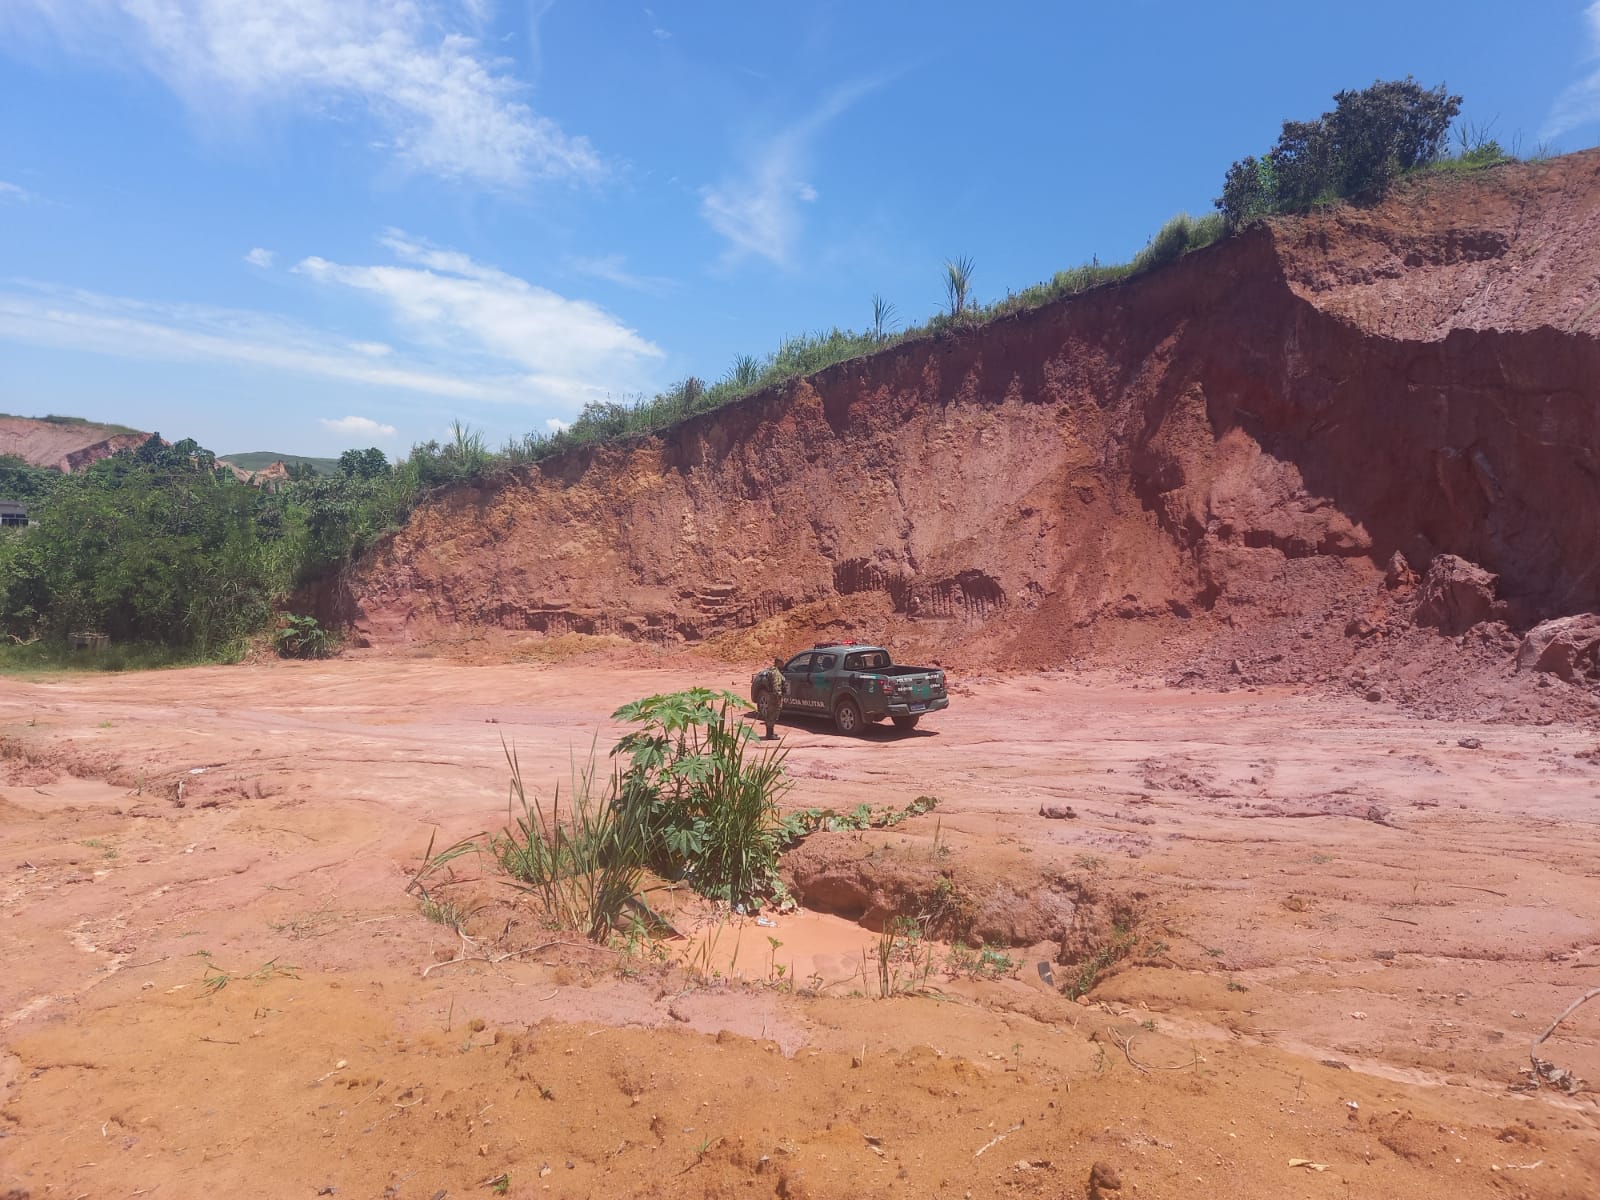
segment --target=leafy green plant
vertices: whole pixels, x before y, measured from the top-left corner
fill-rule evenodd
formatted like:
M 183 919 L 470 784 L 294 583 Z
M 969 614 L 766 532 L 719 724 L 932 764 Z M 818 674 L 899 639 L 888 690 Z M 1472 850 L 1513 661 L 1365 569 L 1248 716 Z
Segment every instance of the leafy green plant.
M 783 893 L 776 860 L 784 838 L 776 801 L 788 786 L 783 767 L 785 752 L 780 749 L 759 750 L 752 748 L 753 733 L 737 714 L 749 704 L 731 693 L 696 687 L 682 692 L 644 698 L 617 709 L 612 718 L 642 725 L 619 740 L 611 753 L 629 761 L 619 784 L 618 818 L 637 830 L 646 863 L 669 877 L 686 879 L 701 894 L 739 906 L 755 907 Z
M 319 659 L 328 657 L 333 647 L 333 636 L 310 615 L 285 614 L 283 622 L 273 634 L 273 643 L 279 655 L 286 658 Z
M 938 796 L 921 795 L 901 808 L 876 808 L 864 803 L 844 813 L 834 809 L 813 807 L 793 811 L 783 817 L 782 828 L 784 845 L 789 848 L 814 832 L 834 832 L 892 828 L 909 819 L 931 811 L 942 802 Z

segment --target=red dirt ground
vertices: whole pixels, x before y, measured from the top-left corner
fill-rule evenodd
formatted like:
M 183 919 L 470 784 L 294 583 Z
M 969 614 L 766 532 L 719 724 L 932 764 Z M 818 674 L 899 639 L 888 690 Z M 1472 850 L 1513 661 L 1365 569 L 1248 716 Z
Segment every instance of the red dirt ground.
M 941 807 L 885 833 L 838 834 L 804 845 L 791 871 L 803 890 L 854 877 L 869 850 L 886 880 L 947 875 L 956 892 L 1038 938 L 997 981 L 951 976 L 941 947 L 920 996 L 878 999 L 875 934 L 843 917 L 808 912 L 710 927 L 671 954 L 717 965 L 721 980 L 543 931 L 486 881 L 455 893 L 494 902 L 468 926 L 473 944 L 424 919 L 404 888 L 435 830 L 443 844 L 505 819 L 504 737 L 544 795 L 594 739 L 610 744 L 609 712 L 625 699 L 690 683 L 737 685 L 729 667 L 628 668 L 599 661 L 487 666 L 358 656 L 337 662 L 50 678 L 0 684 L 0 875 L 7 969 L 0 977 L 0 1196 L 472 1196 L 508 1174 L 510 1196 L 1085 1196 L 1093 1163 L 1111 1166 L 1126 1197 L 1590 1197 L 1600 1188 L 1600 1135 L 1592 1092 L 1524 1091 L 1530 1040 L 1600 976 L 1596 741 L 1586 728 L 1422 720 L 1387 704 L 1269 689 L 1181 690 L 1136 677 L 1052 674 L 958 679 L 954 706 L 914 735 L 843 740 L 821 725 L 785 726 L 795 805 L 897 804 L 933 792 Z M 1139 909 L 1141 946 L 1076 1005 L 1039 978 L 1064 941 L 1095 937 L 1097 913 L 1116 902 Z M 1579 1009 L 1539 1051 L 1559 1066 L 1600 1081 L 1600 1004 Z M 1071 805 L 1075 818 L 1045 819 L 1041 805 Z M 1055 963 L 1058 986 L 1079 968 Z

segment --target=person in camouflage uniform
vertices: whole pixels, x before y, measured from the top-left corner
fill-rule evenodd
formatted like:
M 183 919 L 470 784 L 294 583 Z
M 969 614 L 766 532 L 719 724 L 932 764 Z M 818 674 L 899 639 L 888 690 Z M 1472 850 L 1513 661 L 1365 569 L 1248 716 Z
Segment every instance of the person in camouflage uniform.
M 772 666 L 762 673 L 765 689 L 760 705 L 760 715 L 765 725 L 765 740 L 772 740 L 776 739 L 775 726 L 781 711 L 783 700 L 787 693 L 787 681 L 782 671 L 783 659 L 775 658 Z

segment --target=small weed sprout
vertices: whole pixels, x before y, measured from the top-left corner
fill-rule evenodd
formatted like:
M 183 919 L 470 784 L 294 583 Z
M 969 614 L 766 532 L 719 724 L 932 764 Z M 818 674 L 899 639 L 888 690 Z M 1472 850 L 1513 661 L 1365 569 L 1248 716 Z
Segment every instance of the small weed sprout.
M 1132 953 L 1138 944 L 1138 935 L 1131 929 L 1116 924 L 1113 928 L 1112 937 L 1079 964 L 1077 972 L 1067 989 L 1068 997 L 1074 999 L 1087 995 L 1105 971 Z
M 880 997 L 886 998 L 901 994 L 915 994 L 925 991 L 933 966 L 933 950 L 927 939 L 922 923 L 913 918 L 897 916 L 886 923 L 879 938 L 877 957 Z

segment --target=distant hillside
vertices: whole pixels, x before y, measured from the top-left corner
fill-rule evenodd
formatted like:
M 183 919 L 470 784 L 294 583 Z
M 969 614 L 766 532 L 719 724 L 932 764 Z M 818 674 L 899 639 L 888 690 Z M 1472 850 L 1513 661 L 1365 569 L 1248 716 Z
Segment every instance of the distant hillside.
M 287 467 L 309 463 L 320 476 L 333 476 L 338 473 L 338 459 L 306 456 L 264 451 L 222 455 L 218 457 L 247 471 L 260 471 L 275 462 L 282 462 Z
M 14 455 L 34 466 L 52 468 L 65 472 L 79 470 L 124 448 L 134 448 L 146 441 L 150 434 L 121 425 L 92 422 L 83 418 L 55 415 L 37 418 L 0 414 L 0 454 Z

